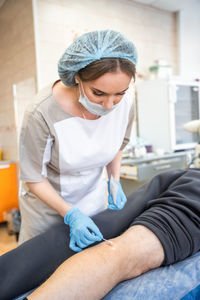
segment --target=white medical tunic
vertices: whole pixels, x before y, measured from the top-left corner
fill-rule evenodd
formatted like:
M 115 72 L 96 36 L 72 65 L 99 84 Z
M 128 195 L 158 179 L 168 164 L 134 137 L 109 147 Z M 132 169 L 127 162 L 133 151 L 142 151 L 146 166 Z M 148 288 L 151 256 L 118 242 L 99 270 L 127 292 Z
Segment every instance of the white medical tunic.
M 20 177 L 23 182 L 41 182 L 44 176 L 46 177 L 60 196 L 68 203 L 74 207 L 78 207 L 84 214 L 91 216 L 101 211 L 105 208 L 107 184 L 103 174 L 103 168 L 112 161 L 120 149 L 123 149 L 128 142 L 133 121 L 133 94 L 128 90 L 116 108 L 106 115 L 94 120 L 88 120 L 73 116 L 68 113 L 61 108 L 53 96 L 51 86 L 38 94 L 34 105 L 26 111 L 20 137 Z M 22 216 L 22 222 L 20 234 L 20 243 L 33 237 L 43 232 L 56 223 L 63 222 L 63 218 L 56 212 L 29 191 L 25 191 L 20 198 L 20 208 Z

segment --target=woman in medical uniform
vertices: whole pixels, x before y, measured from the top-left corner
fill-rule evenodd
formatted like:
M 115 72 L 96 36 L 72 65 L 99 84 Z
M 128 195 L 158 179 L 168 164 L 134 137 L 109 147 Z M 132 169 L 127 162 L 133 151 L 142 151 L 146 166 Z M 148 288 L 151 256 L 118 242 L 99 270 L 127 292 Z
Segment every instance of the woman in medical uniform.
M 21 180 L 26 183 L 26 189 L 20 199 L 20 207 L 22 218 L 19 243 L 21 243 L 39 234 L 55 224 L 63 221 L 70 226 L 70 248 L 75 251 L 79 251 L 96 241 L 100 241 L 103 237 L 97 226 L 93 222 L 90 217 L 104 209 L 106 192 L 108 188 L 108 209 L 122 209 L 126 202 L 126 197 L 119 182 L 121 157 L 122 150 L 128 142 L 133 120 L 133 95 L 129 88 L 130 80 L 135 77 L 135 66 L 137 62 L 137 53 L 134 44 L 118 32 L 110 30 L 88 32 L 75 40 L 67 49 L 59 61 L 58 68 L 60 79 L 49 88 L 40 92 L 37 96 L 31 108 L 26 111 L 21 133 L 20 144 Z M 102 173 L 106 165 L 109 181 L 107 186 Z

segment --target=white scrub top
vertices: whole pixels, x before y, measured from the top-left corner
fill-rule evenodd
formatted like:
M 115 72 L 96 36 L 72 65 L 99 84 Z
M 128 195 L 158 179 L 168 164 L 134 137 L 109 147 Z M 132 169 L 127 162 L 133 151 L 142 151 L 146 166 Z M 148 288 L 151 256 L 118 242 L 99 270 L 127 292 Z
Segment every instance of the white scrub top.
M 103 169 L 108 163 L 112 161 L 119 150 L 124 148 L 128 142 L 133 121 L 133 94 L 128 90 L 116 108 L 106 115 L 94 120 L 88 120 L 73 116 L 63 110 L 56 101 L 52 94 L 52 89 L 51 87 L 39 93 L 36 98 L 36 103 L 30 109 L 26 111 L 20 137 L 20 177 L 23 182 L 42 182 L 43 176 L 47 177 L 49 181 L 61 197 L 68 203 L 74 207 L 78 207 L 84 214 L 91 216 L 101 211 L 105 208 L 107 184 L 103 174 Z M 29 191 L 25 191 L 20 198 L 20 208 L 22 216 L 22 224 L 20 234 L 20 243 L 46 230 L 51 226 L 59 222 L 63 222 L 63 218 L 56 212 Z

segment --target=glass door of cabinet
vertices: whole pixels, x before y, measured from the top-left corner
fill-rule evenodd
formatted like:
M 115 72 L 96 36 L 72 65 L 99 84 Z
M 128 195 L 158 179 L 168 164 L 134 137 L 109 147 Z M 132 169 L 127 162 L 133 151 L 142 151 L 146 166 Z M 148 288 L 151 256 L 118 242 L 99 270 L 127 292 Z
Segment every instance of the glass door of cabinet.
M 198 141 L 198 133 L 194 133 L 185 131 L 184 128 L 184 124 L 193 120 L 196 120 L 200 118 L 199 97 L 199 87 L 197 86 L 185 85 L 177 85 L 176 88 L 176 93 L 175 114 L 175 121 L 176 139 L 176 143 L 177 145 L 190 143 L 197 143 Z

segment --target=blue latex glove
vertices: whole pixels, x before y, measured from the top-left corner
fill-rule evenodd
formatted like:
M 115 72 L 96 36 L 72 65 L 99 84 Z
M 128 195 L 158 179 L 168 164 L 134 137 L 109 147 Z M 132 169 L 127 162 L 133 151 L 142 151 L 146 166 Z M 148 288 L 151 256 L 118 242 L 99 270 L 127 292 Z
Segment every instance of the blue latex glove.
M 70 226 L 70 242 L 69 247 L 74 251 L 79 252 L 84 248 L 94 243 L 94 242 L 101 241 L 103 237 L 100 231 L 96 225 L 92 220 L 91 218 L 85 215 L 77 208 L 71 208 L 66 214 L 64 218 L 64 223 Z
M 119 181 L 114 180 L 114 179 L 112 176 L 111 179 L 107 182 L 108 184 L 108 194 L 109 192 L 108 198 L 108 202 L 109 204 L 107 208 L 113 210 L 121 210 L 124 206 L 127 201 L 126 195 L 124 193 L 121 185 Z

